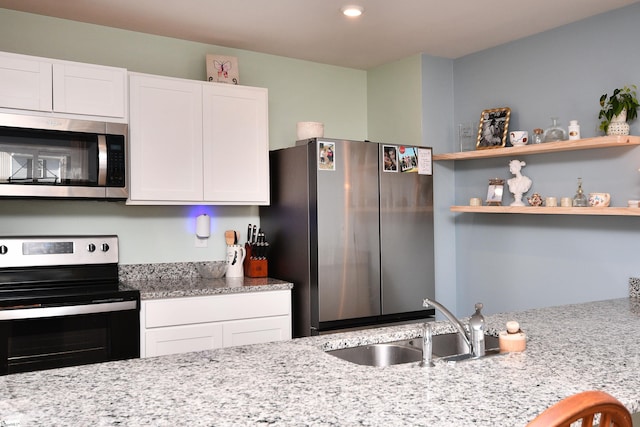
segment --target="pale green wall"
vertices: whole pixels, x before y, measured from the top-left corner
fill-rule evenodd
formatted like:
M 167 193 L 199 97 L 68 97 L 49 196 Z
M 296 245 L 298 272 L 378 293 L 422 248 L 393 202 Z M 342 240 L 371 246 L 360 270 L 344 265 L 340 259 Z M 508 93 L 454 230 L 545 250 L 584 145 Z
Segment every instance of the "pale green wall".
M 367 76 L 367 96 L 368 134 L 370 140 L 409 145 L 423 145 L 421 124 L 422 102 L 421 55 L 417 55 L 383 65 L 368 71 Z
M 301 121 L 320 121 L 325 123 L 325 137 L 367 139 L 367 75 L 364 71 L 186 41 L 0 9 L 0 50 L 30 55 L 123 67 L 133 71 L 204 80 L 206 76 L 205 55 L 209 53 L 238 56 L 241 84 L 269 88 L 269 107 L 270 145 L 272 149 L 293 145 L 296 138 L 296 122 Z M 193 241 L 193 212 L 191 207 L 154 207 L 126 206 L 120 202 L 115 203 L 76 201 L 32 201 L 0 200 L 0 235 L 33 234 L 109 233 L 120 235 L 121 264 L 224 259 L 224 230 L 237 229 L 246 234 L 246 224 L 258 222 L 257 207 L 206 207 L 214 217 L 209 248 L 195 248 Z
M 422 54 L 410 57 L 372 69 L 368 71 L 368 115 L 369 137 L 373 140 L 422 145 L 432 147 L 435 153 L 449 152 L 453 139 L 454 88 L 453 81 L 453 60 L 431 56 Z M 434 166 L 434 218 L 436 298 L 452 310 L 456 310 L 456 257 L 455 238 L 455 223 L 450 218 L 448 207 L 453 204 L 455 185 L 453 169 L 438 161 Z
M 363 139 L 367 137 L 367 75 L 365 71 L 333 66 L 254 52 L 192 42 L 30 14 L 0 9 L 0 50 L 39 56 L 122 67 L 132 71 L 200 80 L 206 80 L 205 55 L 210 54 L 234 55 L 238 57 L 241 84 L 269 88 L 270 143 L 272 148 L 294 145 L 297 121 L 319 121 L 325 123 L 325 137 Z

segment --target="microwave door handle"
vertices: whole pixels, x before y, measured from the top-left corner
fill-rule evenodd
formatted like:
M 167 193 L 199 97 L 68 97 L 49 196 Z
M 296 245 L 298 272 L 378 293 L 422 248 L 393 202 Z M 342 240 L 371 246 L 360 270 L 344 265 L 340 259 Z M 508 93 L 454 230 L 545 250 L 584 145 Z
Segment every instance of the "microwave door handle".
M 107 146 L 106 135 L 98 135 L 98 186 L 106 186 L 107 180 Z

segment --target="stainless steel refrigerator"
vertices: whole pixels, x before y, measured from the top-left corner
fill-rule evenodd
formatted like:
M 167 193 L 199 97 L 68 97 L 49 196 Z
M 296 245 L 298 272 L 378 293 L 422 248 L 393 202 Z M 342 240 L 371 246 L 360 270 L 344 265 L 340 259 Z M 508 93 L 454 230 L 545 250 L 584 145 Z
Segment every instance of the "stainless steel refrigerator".
M 426 318 L 434 312 L 422 308 L 424 297 L 434 298 L 433 180 L 430 148 L 322 138 L 297 141 L 296 146 L 270 152 L 271 206 L 260 206 L 260 225 L 270 241 L 268 275 L 293 282 L 293 335 L 297 337 L 313 335 L 335 330 Z

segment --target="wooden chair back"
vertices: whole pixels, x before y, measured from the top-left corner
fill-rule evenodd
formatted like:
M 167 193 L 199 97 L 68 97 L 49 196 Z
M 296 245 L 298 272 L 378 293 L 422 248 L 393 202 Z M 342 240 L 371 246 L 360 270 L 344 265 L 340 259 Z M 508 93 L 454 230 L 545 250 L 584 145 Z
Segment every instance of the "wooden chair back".
M 612 396 L 602 391 L 585 391 L 568 397 L 560 401 L 547 409 L 530 422 L 527 427 L 568 427 L 573 423 L 577 421 L 582 421 L 582 427 L 593 427 L 596 415 L 600 413 L 599 427 L 632 427 L 632 421 L 630 413 L 622 403 Z

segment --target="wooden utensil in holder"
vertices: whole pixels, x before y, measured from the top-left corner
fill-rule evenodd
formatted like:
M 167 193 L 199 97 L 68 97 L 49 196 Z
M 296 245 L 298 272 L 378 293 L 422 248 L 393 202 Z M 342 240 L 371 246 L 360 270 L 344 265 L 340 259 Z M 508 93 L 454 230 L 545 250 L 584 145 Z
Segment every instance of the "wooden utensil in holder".
M 246 256 L 244 262 L 244 273 L 246 277 L 251 277 L 255 278 L 266 277 L 268 276 L 268 264 L 267 259 L 257 259 L 252 256 L 252 248 L 250 244 L 246 243 L 245 246 Z

